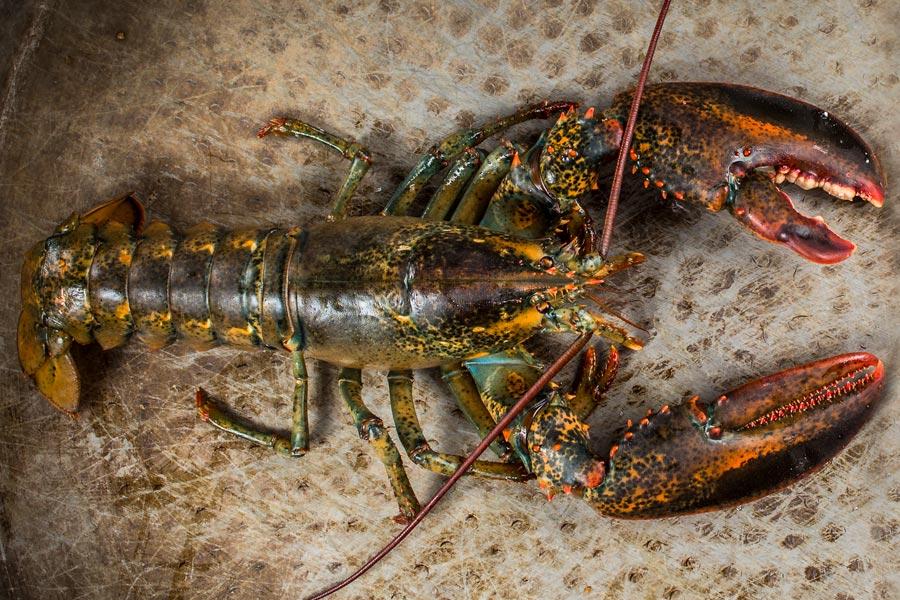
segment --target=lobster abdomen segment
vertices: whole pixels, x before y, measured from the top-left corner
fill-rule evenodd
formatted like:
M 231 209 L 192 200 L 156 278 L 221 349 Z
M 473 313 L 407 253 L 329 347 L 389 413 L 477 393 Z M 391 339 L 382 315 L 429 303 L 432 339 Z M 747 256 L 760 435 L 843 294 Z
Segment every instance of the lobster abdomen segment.
M 217 337 L 227 343 L 238 345 L 257 345 L 261 343 L 260 309 L 263 272 L 261 268 L 269 234 L 273 231 L 253 229 L 228 232 L 220 238 L 220 243 L 211 263 L 208 293 L 210 320 Z
M 201 223 L 186 231 L 184 238 L 176 247 L 170 269 L 168 291 L 170 315 L 178 334 L 201 345 L 211 344 L 217 339 L 211 323 L 208 298 L 210 269 L 220 234 L 214 225 L 207 223 Z
M 138 338 L 153 349 L 157 349 L 173 341 L 176 337 L 176 331 L 169 308 L 169 277 L 173 258 L 179 239 L 168 224 L 160 222 L 154 222 L 147 227 L 140 243 L 136 245 L 127 281 L 128 301 L 134 325 Z
M 135 248 L 134 232 L 132 227 L 117 221 L 110 221 L 99 227 L 96 236 L 97 244 L 87 278 L 87 305 L 93 318 L 92 335 L 104 349 L 117 346 L 124 342 L 135 328 L 127 295 L 127 279 Z

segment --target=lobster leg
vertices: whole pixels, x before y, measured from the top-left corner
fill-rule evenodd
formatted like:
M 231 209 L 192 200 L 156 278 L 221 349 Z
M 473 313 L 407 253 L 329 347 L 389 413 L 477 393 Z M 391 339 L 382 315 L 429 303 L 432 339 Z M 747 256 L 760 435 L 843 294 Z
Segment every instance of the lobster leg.
M 308 420 L 307 407 L 308 381 L 304 358 L 299 349 L 291 352 L 292 370 L 295 382 L 294 386 L 291 428 L 290 439 L 277 434 L 250 426 L 239 422 L 210 403 L 205 392 L 201 388 L 196 395 L 196 404 L 199 417 L 221 430 L 238 436 L 246 440 L 270 447 L 282 454 L 295 457 L 302 456 L 309 448 Z
M 478 224 L 481 220 L 491 199 L 501 183 L 510 171 L 514 157 L 517 152 L 524 151 L 521 147 L 510 144 L 503 144 L 491 152 L 485 160 L 482 167 L 472 180 L 460 199 L 459 203 L 452 215 L 451 221 L 469 224 Z
M 430 148 L 396 190 L 383 211 L 384 215 L 399 214 L 406 214 L 415 197 L 426 183 L 438 172 L 468 149 L 478 145 L 486 139 L 507 129 L 512 126 L 526 121 L 545 118 L 573 107 L 574 103 L 564 101 L 552 103 L 545 102 L 522 109 L 511 115 L 490 121 L 478 128 L 464 130 L 452 134 Z
M 292 407 L 291 442 L 291 451 L 293 455 L 298 456 L 309 450 L 308 407 L 308 378 L 304 358 L 302 352 L 294 349 L 291 354 L 293 376 L 295 380 Z
M 483 151 L 468 147 L 457 160 L 452 164 L 440 185 L 428 203 L 421 216 L 424 220 L 443 220 L 453 207 L 464 189 L 481 166 L 486 155 Z
M 450 220 L 472 224 L 477 223 L 502 179 L 508 174 L 515 148 L 506 144 L 498 147 L 485 157 L 480 150 L 467 148 L 463 156 L 452 165 L 441 185 L 423 212 L 422 218 L 428 220 L 444 220 L 459 200 Z M 467 175 L 464 179 L 462 173 Z
M 348 407 L 358 431 L 360 438 L 369 442 L 384 465 L 400 509 L 399 520 L 411 519 L 420 510 L 420 505 L 411 486 L 401 460 L 401 456 L 389 435 L 382 420 L 371 412 L 362 401 L 361 392 L 361 370 L 352 368 L 343 368 L 339 377 L 340 394 Z
M 360 144 L 341 138 L 300 120 L 285 118 L 274 118 L 256 134 L 261 138 L 271 134 L 313 139 L 335 150 L 348 159 L 352 161 L 349 172 L 342 186 L 336 195 L 330 216 L 333 219 L 344 218 L 349 201 L 371 164 L 370 152 Z
M 199 418 L 220 430 L 237 436 L 243 439 L 268 447 L 285 456 L 296 456 L 291 447 L 291 440 L 287 437 L 257 429 L 240 422 L 209 401 L 208 395 L 202 388 L 198 388 L 194 397 Z
M 441 367 L 442 378 L 453 395 L 457 405 L 478 431 L 480 436 L 484 437 L 492 430 L 496 423 L 486 406 L 482 398 L 477 386 L 470 373 L 463 367 L 462 363 L 456 362 Z M 504 441 L 498 439 L 491 445 L 491 449 L 502 462 L 507 462 L 512 456 L 512 448 Z
M 392 413 L 399 437 L 410 459 L 416 464 L 434 472 L 447 476 L 453 475 L 465 457 L 435 451 L 431 448 L 423 432 L 416 413 L 412 393 L 412 375 L 410 371 L 391 371 L 388 376 Z M 486 461 L 476 461 L 470 473 L 489 478 L 519 481 L 527 479 L 528 475 L 521 465 Z

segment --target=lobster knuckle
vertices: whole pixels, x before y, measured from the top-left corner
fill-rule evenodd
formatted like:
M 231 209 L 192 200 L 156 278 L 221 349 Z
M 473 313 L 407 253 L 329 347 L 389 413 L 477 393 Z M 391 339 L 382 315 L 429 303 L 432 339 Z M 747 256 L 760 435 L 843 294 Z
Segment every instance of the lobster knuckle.
M 598 486 L 602 482 L 605 471 L 605 464 L 593 454 L 589 447 L 589 429 L 566 404 L 564 400 L 554 394 L 553 400 L 535 416 L 530 428 L 529 437 L 532 470 L 543 488 L 562 491 L 568 494 L 575 489 L 579 490 Z

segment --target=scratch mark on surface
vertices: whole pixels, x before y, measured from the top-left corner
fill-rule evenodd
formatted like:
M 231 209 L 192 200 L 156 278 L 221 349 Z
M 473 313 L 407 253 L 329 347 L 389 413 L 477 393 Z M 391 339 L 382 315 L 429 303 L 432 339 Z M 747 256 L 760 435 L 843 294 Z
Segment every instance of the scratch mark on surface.
M 27 68 L 44 35 L 51 11 L 51 2 L 40 2 L 35 9 L 35 13 L 28 31 L 25 35 L 13 59 L 0 105 L 0 149 L 4 146 L 8 122 L 14 106 L 19 85 L 19 78 L 24 76 Z

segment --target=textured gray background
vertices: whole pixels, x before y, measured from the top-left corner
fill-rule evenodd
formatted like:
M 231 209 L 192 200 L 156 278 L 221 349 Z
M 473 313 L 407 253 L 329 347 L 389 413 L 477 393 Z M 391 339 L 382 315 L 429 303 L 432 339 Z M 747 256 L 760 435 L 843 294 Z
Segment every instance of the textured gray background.
M 198 2 L 90 2 L 0 3 L 0 184 L 1 288 L 2 400 L 0 408 L 0 589 L 11 598 L 195 598 L 300 596 L 345 576 L 398 529 L 382 467 L 358 438 L 334 392 L 336 369 L 313 362 L 312 452 L 296 463 L 221 434 L 195 419 L 192 397 L 197 384 L 265 424 L 283 428 L 289 417 L 289 370 L 285 356 L 223 349 L 198 354 L 179 344 L 153 354 L 139 344 L 106 353 L 93 348 L 80 353 L 87 409 L 74 423 L 52 410 L 18 371 L 14 343 L 20 260 L 27 248 L 70 214 L 132 189 L 144 198 L 152 216 L 184 227 L 206 218 L 224 226 L 300 223 L 320 218 L 347 165 L 315 145 L 254 138 L 256 127 L 275 114 L 295 115 L 359 140 L 374 152 L 375 168 L 362 187 L 355 211 L 375 211 L 422 150 L 446 133 L 539 99 L 566 97 L 601 105 L 633 82 L 656 14 L 657 2 L 415 2 L 325 2 L 325 7 Z M 897 541 L 900 530 L 896 374 L 882 409 L 836 461 L 799 485 L 740 509 L 651 522 L 605 520 L 574 498 L 546 501 L 534 486 L 465 480 L 412 538 L 342 598 L 628 597 L 633 598 L 810 598 L 838 600 L 899 597 Z M 750 237 L 725 216 L 667 209 L 653 196 L 627 194 L 613 247 L 645 251 L 648 263 L 616 281 L 610 302 L 654 332 L 644 352 L 627 354 L 619 382 L 593 420 L 598 434 L 690 391 L 711 395 L 758 375 L 821 356 L 865 348 L 897 367 L 898 199 L 892 184 L 883 211 L 832 201 L 818 192 L 791 192 L 861 246 L 846 264 L 822 268 Z M 692 1 L 674 3 L 650 80 L 731 80 L 791 94 L 835 112 L 859 130 L 880 155 L 891 183 L 900 177 L 896 2 L 868 0 L 825 3 Z M 426 432 L 442 450 L 465 451 L 477 442 L 432 372 L 418 374 L 416 391 Z M 367 372 L 365 397 L 380 415 L 389 416 L 383 375 Z M 437 487 L 439 478 L 415 469 L 411 480 L 423 499 Z

